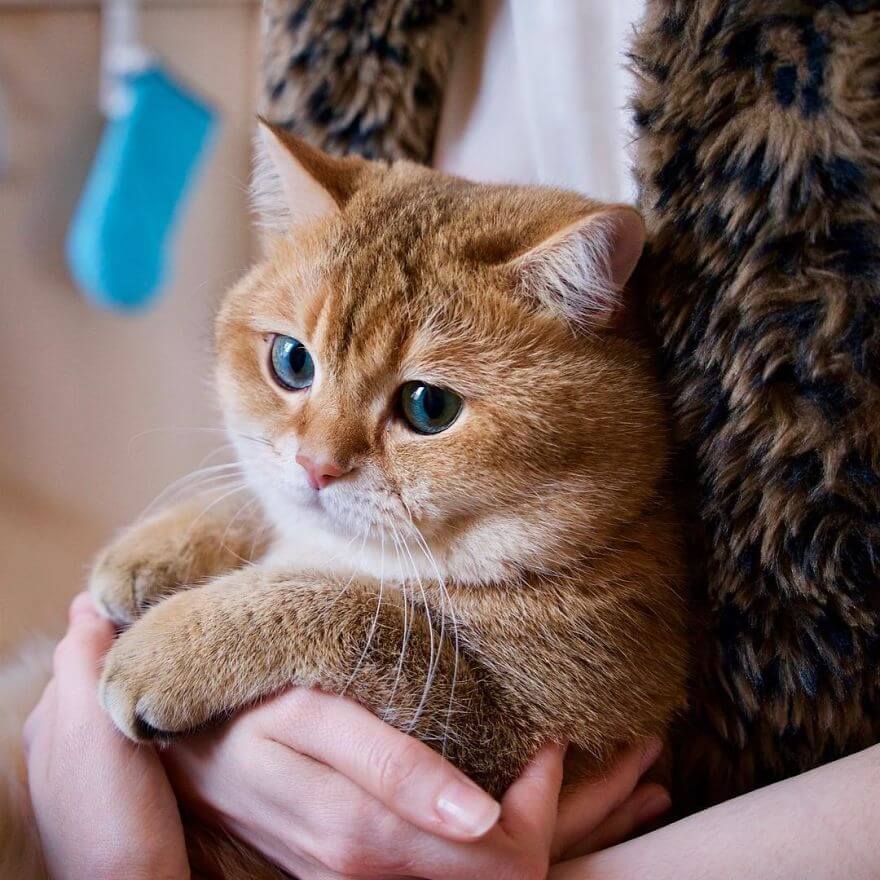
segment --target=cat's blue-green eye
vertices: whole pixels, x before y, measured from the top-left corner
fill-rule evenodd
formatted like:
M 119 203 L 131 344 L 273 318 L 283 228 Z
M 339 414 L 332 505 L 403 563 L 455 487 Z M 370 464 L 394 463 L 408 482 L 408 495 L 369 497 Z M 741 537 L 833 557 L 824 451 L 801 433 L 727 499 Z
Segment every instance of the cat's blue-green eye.
M 462 408 L 462 399 L 452 391 L 417 381 L 404 383 L 400 391 L 400 405 L 403 416 L 412 429 L 421 434 L 436 434 L 448 429 L 457 418 Z
M 314 378 L 314 364 L 311 356 L 304 346 L 297 340 L 288 336 L 279 335 L 274 337 L 271 349 L 270 365 L 273 376 L 279 385 L 289 390 L 301 390 L 311 386 Z

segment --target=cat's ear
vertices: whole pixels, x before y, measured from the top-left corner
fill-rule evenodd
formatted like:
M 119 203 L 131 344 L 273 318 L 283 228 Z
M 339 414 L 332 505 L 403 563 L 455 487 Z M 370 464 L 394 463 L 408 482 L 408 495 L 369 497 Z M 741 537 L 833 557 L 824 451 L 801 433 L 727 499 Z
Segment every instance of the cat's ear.
M 343 158 L 333 157 L 284 130 L 260 118 L 255 145 L 255 165 L 251 188 L 251 202 L 260 225 L 271 232 L 287 233 L 299 225 L 339 213 L 355 191 L 367 161 L 355 157 Z
M 512 260 L 508 265 L 512 268 L 523 291 L 552 309 L 559 310 L 576 326 L 587 329 L 611 326 L 624 309 L 623 291 L 638 262 L 645 244 L 645 228 L 643 219 L 637 210 L 628 206 L 611 206 L 599 210 L 568 226 Z

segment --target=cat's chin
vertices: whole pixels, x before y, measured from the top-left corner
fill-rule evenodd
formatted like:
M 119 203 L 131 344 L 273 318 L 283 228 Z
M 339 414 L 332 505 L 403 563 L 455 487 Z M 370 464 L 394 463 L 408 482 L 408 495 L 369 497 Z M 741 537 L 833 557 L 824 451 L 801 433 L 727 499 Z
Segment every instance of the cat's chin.
M 383 502 L 370 495 L 347 496 L 330 492 L 322 493 L 318 499 L 319 505 L 332 526 L 353 536 L 359 536 L 367 532 L 392 534 L 395 530 L 399 533 L 408 532 L 408 519 L 402 505 Z
M 286 540 L 297 540 L 302 534 L 321 535 L 331 542 L 343 541 L 347 544 L 354 544 L 369 533 L 377 534 L 389 526 L 370 510 L 370 504 L 358 506 L 339 502 L 327 492 L 317 492 L 306 486 L 289 491 L 272 491 L 260 494 L 267 512 L 275 525 L 277 533 L 284 536 Z
M 424 559 L 412 540 L 409 552 L 394 548 L 406 530 L 402 526 L 403 520 L 397 512 L 383 509 L 375 500 L 360 497 L 340 498 L 334 492 L 296 491 L 282 493 L 276 490 L 261 495 L 264 507 L 274 525 L 275 539 L 264 561 L 268 566 L 285 566 L 300 570 L 314 569 L 346 576 L 357 574 L 386 579 L 407 578 L 416 574 L 422 578 L 436 573 L 436 563 Z

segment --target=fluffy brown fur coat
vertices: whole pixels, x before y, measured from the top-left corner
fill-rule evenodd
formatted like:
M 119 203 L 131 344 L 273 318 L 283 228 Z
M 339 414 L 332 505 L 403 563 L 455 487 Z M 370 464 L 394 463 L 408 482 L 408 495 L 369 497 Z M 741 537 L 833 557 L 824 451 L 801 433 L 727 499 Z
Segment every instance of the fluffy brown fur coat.
M 430 161 L 446 76 L 455 38 L 460 32 L 468 4 L 462 0 L 290 0 L 265 0 L 263 56 L 264 97 L 263 111 L 267 118 L 332 153 L 355 152 L 368 158 Z
M 814 766 L 880 740 L 880 217 L 880 3 L 793 0 L 652 0 L 633 52 L 641 80 L 635 104 L 642 195 L 651 251 L 645 266 L 681 438 L 686 442 L 703 537 L 693 545 L 708 612 L 691 721 L 682 732 L 679 802 L 698 807 Z

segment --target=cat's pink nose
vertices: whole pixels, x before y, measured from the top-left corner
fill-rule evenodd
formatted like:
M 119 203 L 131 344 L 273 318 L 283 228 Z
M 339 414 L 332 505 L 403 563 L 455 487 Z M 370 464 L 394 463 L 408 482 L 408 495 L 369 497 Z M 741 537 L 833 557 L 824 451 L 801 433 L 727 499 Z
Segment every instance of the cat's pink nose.
M 329 459 L 298 452 L 295 458 L 298 464 L 305 470 L 310 486 L 316 491 L 324 488 L 337 478 L 348 472 L 351 468 L 346 468 Z

